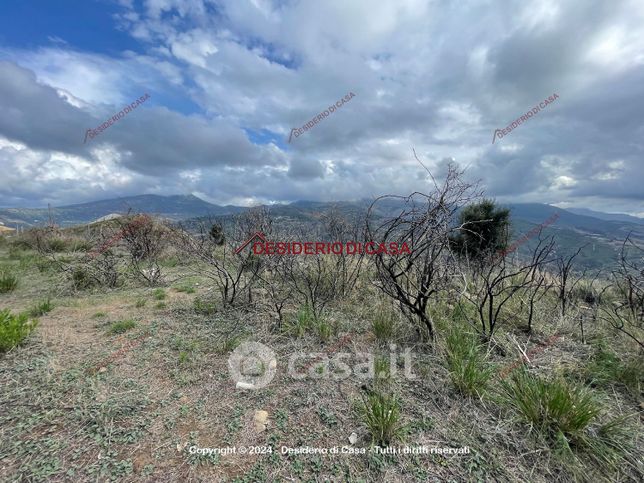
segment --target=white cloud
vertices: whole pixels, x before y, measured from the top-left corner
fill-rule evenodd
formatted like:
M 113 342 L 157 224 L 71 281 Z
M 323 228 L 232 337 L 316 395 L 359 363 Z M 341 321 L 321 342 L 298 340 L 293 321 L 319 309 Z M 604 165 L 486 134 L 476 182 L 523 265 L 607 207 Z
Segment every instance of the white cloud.
M 329 0 L 322 2 L 251 0 L 145 0 L 143 8 L 124 0 L 125 11 L 116 24 L 140 43 L 138 51 L 110 55 L 74 50 L 62 43 L 30 50 L 3 49 L 6 59 L 28 70 L 0 78 L 1 133 L 8 140 L 0 147 L 4 161 L 26 163 L 12 172 L 10 184 L 0 185 L 0 202 L 88 199 L 111 194 L 135 194 L 142 191 L 196 193 L 223 203 L 303 199 L 346 199 L 427 188 L 410 151 L 415 147 L 431 170 L 442 170 L 444 158 L 455 157 L 488 187 L 489 194 L 533 201 L 606 199 L 611 205 L 644 211 L 638 180 L 643 177 L 641 127 L 636 115 L 644 108 L 644 7 L 632 0 L 611 3 L 573 1 L 491 2 Z M 109 128 L 85 148 L 80 142 L 87 125 L 96 125 L 148 90 L 154 101 Z M 491 146 L 492 133 L 553 92 L 561 94 L 556 104 Z M 290 144 L 284 144 L 292 127 L 302 125 L 351 90 L 357 97 Z M 39 170 L 43 165 L 59 173 L 27 177 L 30 169 Z M 29 81 L 30 70 L 42 85 Z

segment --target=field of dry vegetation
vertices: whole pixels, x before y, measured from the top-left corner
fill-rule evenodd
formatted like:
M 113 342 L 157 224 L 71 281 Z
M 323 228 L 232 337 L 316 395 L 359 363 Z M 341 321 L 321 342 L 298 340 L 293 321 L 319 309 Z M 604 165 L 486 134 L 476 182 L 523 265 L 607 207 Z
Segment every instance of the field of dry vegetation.
M 642 481 L 643 271 L 636 259 L 625 257 L 599 277 L 581 276 L 574 266 L 574 254 L 559 254 L 553 240 L 544 238 L 529 258 L 499 257 L 496 250 L 462 253 L 450 241 L 459 228 L 455 208 L 477 200 L 455 174 L 431 193 L 402 199 L 405 209 L 397 216 L 350 220 L 335 212 L 321 213 L 317 226 L 284 228 L 266 209 L 253 209 L 222 225 L 210 222 L 191 230 L 143 214 L 81 227 L 36 229 L 0 242 L 0 481 L 488 481 Z M 256 231 L 273 240 L 408 240 L 413 253 L 401 255 L 253 255 L 250 247 L 237 255 L 233 250 Z M 228 357 L 239 345 L 250 341 L 263 343 L 276 353 L 278 371 L 268 386 L 255 390 L 239 390 L 229 374 Z M 333 355 L 338 352 L 371 354 L 375 376 L 331 377 L 332 368 L 310 358 L 305 377 L 292 377 L 287 368 L 289 357 L 297 352 Z M 373 447 L 469 447 L 469 454 L 380 454 Z M 282 455 L 281 447 L 366 448 L 366 453 Z M 197 454 L 194 448 L 251 447 L 271 448 L 262 454 Z M 413 378 L 405 377 L 403 350 L 411 353 Z M 623 252 L 639 249 L 627 240 Z

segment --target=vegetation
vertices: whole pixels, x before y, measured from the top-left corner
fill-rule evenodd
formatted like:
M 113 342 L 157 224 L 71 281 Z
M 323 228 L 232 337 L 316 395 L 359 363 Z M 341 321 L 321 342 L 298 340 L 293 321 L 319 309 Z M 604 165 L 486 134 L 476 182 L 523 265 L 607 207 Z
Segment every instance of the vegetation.
M 450 329 L 446 339 L 446 359 L 451 381 L 460 393 L 467 396 L 480 395 L 486 390 L 492 371 L 486 361 L 484 349 L 481 345 L 478 336 L 456 325 Z
M 393 394 L 389 394 L 377 392 L 370 392 L 362 401 L 359 410 L 361 417 L 371 436 L 372 444 L 382 447 L 386 447 L 395 442 L 403 437 L 405 429 L 400 420 L 400 404 L 398 398 Z
M 106 332 L 110 335 L 122 334 L 135 327 L 136 327 L 137 323 L 131 319 L 126 319 L 128 320 L 119 321 L 112 323 Z
M 372 322 L 372 329 L 376 337 L 380 342 L 385 343 L 389 342 L 394 335 L 396 323 L 393 312 L 382 309 L 376 312 Z
M 498 207 L 494 201 L 485 199 L 481 201 L 467 205 L 459 214 L 459 221 L 460 229 L 457 235 L 452 238 L 452 242 L 457 251 L 474 258 L 480 258 L 487 255 L 505 250 L 509 239 L 509 221 L 510 209 Z
M 32 317 L 38 317 L 46 314 L 53 310 L 54 306 L 49 297 L 47 299 L 37 304 L 29 310 L 29 315 Z
M 14 315 L 8 309 L 0 310 L 0 352 L 5 352 L 21 344 L 38 325 L 38 321 L 29 318 L 27 314 L 22 314 Z
M 582 386 L 572 385 L 560 379 L 546 380 L 523 370 L 514 372 L 509 380 L 501 381 L 502 400 L 517 413 L 522 420 L 549 442 L 557 454 L 566 458 L 588 456 L 599 464 L 608 464 L 614 470 L 618 463 L 632 463 L 632 445 L 628 436 L 629 426 L 626 417 L 615 418 L 603 424 L 599 420 L 600 415 L 604 410 L 590 390 Z
M 28 231 L 0 246 L 0 303 L 13 309 L 0 311 L 0 381 L 2 478 L 9 480 L 74 480 L 273 481 L 427 481 L 433 477 L 447 481 L 641 481 L 642 423 L 634 416 L 641 408 L 644 328 L 638 239 L 627 237 L 613 264 L 602 273 L 586 273 L 578 267 L 585 250 L 565 245 L 541 232 L 511 255 L 502 252 L 508 230 L 507 211 L 480 197 L 478 187 L 465 182 L 456 167 L 450 165 L 446 183 L 437 183 L 430 193 L 377 199 L 368 212 L 352 217 L 335 209 L 318 215 L 315 224 L 282 217 L 277 224 L 266 208 L 178 227 L 142 214 L 70 230 L 51 227 Z M 251 247 L 234 253 L 250 235 L 260 232 L 270 240 L 334 240 L 409 244 L 410 253 L 367 255 L 254 255 Z M 231 360 L 258 342 L 274 352 L 278 369 L 267 386 L 250 391 L 231 378 Z M 403 445 L 469 448 L 470 454 L 447 456 L 437 454 L 388 456 L 368 448 Z M 218 447 L 214 434 L 229 446 L 270 447 L 274 452 L 248 458 L 190 453 L 192 447 Z M 276 454 L 281 446 L 348 446 L 358 453 L 333 456 Z M 256 378 L 276 368 L 253 352 L 238 370 L 244 377 Z
M 6 293 L 15 290 L 18 284 L 18 280 L 17 276 L 7 271 L 0 271 L 0 293 Z

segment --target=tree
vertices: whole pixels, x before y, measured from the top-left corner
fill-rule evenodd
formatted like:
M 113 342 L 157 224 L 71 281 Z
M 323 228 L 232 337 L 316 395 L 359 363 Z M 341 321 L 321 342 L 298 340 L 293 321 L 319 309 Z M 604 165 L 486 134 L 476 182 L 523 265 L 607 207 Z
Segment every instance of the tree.
M 225 242 L 225 238 L 223 228 L 221 224 L 215 223 L 211 227 L 209 234 L 213 241 L 216 246 L 222 246 Z
M 459 213 L 459 223 L 462 227 L 456 236 L 451 240 L 456 251 L 478 260 L 489 253 L 504 250 L 507 246 L 510 209 L 498 207 L 493 200 L 486 199 L 467 206 Z

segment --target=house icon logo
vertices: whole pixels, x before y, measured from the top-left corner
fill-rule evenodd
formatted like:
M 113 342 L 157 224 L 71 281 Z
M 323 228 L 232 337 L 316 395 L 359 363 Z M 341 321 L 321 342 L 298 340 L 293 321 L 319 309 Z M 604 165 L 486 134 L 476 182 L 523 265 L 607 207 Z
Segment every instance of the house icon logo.
M 239 254 L 242 250 L 257 238 L 258 238 L 262 241 L 260 242 L 266 243 L 266 238 L 264 234 L 260 232 L 257 232 L 254 234 L 246 241 L 239 247 L 235 250 L 234 254 Z

